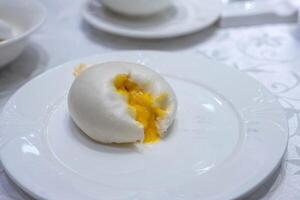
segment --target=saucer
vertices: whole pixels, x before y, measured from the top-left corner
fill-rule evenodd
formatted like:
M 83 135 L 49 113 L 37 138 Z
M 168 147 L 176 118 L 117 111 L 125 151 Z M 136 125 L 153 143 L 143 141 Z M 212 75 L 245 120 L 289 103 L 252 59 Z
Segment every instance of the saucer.
M 109 33 L 134 38 L 151 39 L 168 38 L 180 36 L 193 33 L 204 29 L 215 22 L 220 16 L 222 8 L 222 2 L 219 0 L 187 0 L 183 1 L 179 0 L 174 0 L 172 7 L 156 15 L 148 17 L 129 17 L 120 15 L 112 12 L 103 7 L 97 0 L 89 0 L 84 3 L 82 14 L 85 20 L 95 28 Z

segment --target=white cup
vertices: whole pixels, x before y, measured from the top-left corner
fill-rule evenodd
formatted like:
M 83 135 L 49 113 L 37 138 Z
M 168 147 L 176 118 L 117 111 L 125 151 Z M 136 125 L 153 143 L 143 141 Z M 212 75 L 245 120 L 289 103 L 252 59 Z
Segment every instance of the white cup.
M 120 14 L 132 16 L 147 16 L 155 14 L 162 11 L 170 6 L 171 4 L 170 0 L 99 0 L 102 5 L 115 12 Z

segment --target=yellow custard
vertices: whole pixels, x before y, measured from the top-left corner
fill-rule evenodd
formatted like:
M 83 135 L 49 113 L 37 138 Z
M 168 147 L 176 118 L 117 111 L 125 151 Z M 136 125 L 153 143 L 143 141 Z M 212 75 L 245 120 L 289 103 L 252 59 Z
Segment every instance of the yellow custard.
M 130 79 L 130 76 L 127 74 L 120 74 L 115 77 L 114 81 L 114 85 L 117 91 L 117 92 L 121 94 L 127 98 L 128 107 L 135 113 L 135 120 L 143 125 L 144 129 L 144 143 L 153 143 L 159 141 L 160 137 L 159 136 L 159 131 L 157 126 L 157 122 L 165 116 L 166 112 L 163 105 L 167 95 L 164 93 L 157 97 L 155 97 L 151 94 L 140 87 L 137 83 Z

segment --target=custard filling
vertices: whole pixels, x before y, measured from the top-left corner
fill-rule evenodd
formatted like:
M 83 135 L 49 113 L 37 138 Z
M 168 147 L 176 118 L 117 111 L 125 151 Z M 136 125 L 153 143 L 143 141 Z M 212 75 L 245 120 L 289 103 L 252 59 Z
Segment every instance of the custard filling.
M 150 93 L 146 91 L 137 83 L 131 79 L 130 80 L 130 75 L 126 74 L 118 74 L 114 79 L 114 85 L 118 93 L 126 97 L 128 106 L 130 110 L 134 113 L 136 121 L 143 125 L 144 129 L 144 143 L 153 143 L 159 141 L 160 137 L 159 136 L 159 131 L 157 125 L 158 121 L 164 118 L 166 114 L 165 102 L 167 97 L 167 93 L 163 93 L 157 97 L 155 97 Z

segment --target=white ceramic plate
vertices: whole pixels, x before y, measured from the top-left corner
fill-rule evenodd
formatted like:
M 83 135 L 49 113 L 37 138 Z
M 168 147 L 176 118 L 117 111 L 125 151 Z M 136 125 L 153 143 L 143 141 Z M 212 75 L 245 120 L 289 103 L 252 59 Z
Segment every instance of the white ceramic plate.
M 211 61 L 199 56 L 146 51 L 132 51 L 101 55 L 66 63 L 39 76 L 22 87 L 9 101 L 3 111 L 1 125 L 1 159 L 7 173 L 20 187 L 38 199 L 70 199 L 74 200 L 91 199 L 133 199 L 154 200 L 194 199 L 219 200 L 238 198 L 253 189 L 269 176 L 280 162 L 287 146 L 288 132 L 287 123 L 284 112 L 275 98 L 260 84 L 251 78 L 236 70 Z M 66 100 L 66 96 L 74 78 L 72 74 L 74 67 L 80 63 L 99 63 L 107 61 L 127 61 L 140 63 L 149 66 L 163 75 L 174 89 L 178 98 L 179 108 L 175 123 L 171 129 L 168 137 L 156 144 L 148 145 L 105 145 L 94 142 L 78 130 L 69 117 Z
M 165 38 L 186 35 L 203 29 L 215 22 L 221 14 L 222 1 L 218 0 L 173 0 L 173 6 L 160 14 L 148 18 L 126 17 L 115 14 L 108 11 L 96 0 L 87 0 L 83 7 L 83 16 L 86 21 L 96 28 L 106 32 L 129 37 L 149 39 L 161 38 Z

